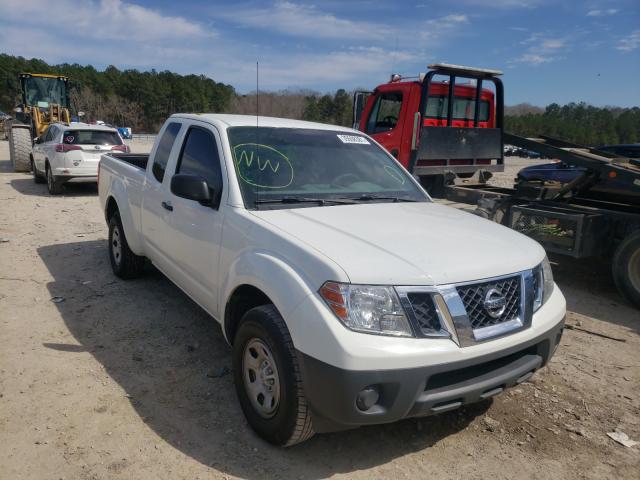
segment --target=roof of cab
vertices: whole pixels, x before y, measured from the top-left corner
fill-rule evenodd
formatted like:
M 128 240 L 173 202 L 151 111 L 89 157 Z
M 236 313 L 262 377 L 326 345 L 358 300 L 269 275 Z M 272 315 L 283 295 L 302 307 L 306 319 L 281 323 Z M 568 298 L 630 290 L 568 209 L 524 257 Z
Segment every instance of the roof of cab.
M 209 113 L 195 114 L 177 113 L 169 118 L 180 118 L 198 120 L 220 126 L 224 128 L 241 126 L 256 127 L 256 115 L 216 114 Z M 320 123 L 298 120 L 282 118 L 259 116 L 257 118 L 259 127 L 292 128 L 355 132 L 355 130 L 345 127 Z

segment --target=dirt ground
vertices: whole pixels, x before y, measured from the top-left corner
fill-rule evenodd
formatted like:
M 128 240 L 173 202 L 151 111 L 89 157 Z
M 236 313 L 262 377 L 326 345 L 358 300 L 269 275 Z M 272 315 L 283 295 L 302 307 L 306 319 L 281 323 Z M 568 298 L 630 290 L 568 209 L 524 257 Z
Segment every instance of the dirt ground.
M 30 175 L 11 172 L 6 142 L 0 142 L 0 405 L 0 479 L 126 479 L 293 478 L 297 479 L 348 478 L 372 480 L 387 478 L 482 479 L 489 478 L 640 479 L 640 445 L 629 448 L 615 442 L 605 434 L 619 429 L 640 442 L 640 312 L 630 307 L 617 293 L 605 263 L 552 258 L 557 282 L 568 300 L 568 324 L 624 340 L 618 341 L 568 329 L 552 362 L 529 382 L 490 401 L 439 416 L 319 436 L 291 449 L 274 448 L 257 438 L 245 423 L 229 375 L 219 376 L 231 364 L 230 352 L 216 323 L 161 274 L 150 267 L 143 279 L 127 282 L 114 278 L 109 265 L 105 241 L 107 232 L 94 186 L 77 186 L 56 197 L 49 196 L 44 185 L 35 185 Z M 502 179 L 512 178 L 522 160 L 511 161 Z M 138 152 L 148 148 L 148 143 L 133 142 Z

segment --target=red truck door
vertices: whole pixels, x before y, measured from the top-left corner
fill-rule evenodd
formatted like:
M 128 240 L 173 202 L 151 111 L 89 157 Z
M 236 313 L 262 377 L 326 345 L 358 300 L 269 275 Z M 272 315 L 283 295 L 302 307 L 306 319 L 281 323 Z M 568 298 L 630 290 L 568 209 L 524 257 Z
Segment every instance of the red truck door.
M 410 125 L 412 116 L 412 103 L 417 103 L 417 99 L 412 99 L 412 90 L 408 84 L 390 84 L 379 87 L 368 100 L 360 120 L 360 129 L 371 136 L 384 147 L 406 167 L 408 166 L 412 126 Z

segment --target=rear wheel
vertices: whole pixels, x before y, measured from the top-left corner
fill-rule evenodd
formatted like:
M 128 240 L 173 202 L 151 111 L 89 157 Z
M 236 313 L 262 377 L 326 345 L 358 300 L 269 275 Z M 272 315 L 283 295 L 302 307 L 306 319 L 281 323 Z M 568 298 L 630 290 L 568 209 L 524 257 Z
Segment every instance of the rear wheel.
M 114 274 L 119 277 L 125 279 L 130 279 L 138 277 L 142 274 L 144 267 L 145 257 L 134 254 L 130 249 L 123 228 L 121 218 L 119 212 L 115 212 L 111 217 L 109 221 L 109 232 L 108 236 L 110 261 Z
M 33 176 L 34 182 L 37 184 L 41 184 L 45 182 L 45 180 L 37 171 L 35 163 L 32 157 L 31 159 L 31 168 Z
M 273 444 L 283 446 L 290 446 L 311 438 L 314 434 L 311 416 L 304 393 L 301 374 L 291 337 L 282 317 L 273 305 L 264 305 L 249 310 L 243 317 L 234 339 L 233 348 L 233 367 L 235 387 L 243 411 L 249 423 L 259 436 Z
M 46 172 L 45 172 L 48 190 L 51 195 L 57 195 L 61 194 L 63 190 L 63 186 L 61 182 L 54 177 L 52 170 L 48 163 L 46 165 Z
M 618 289 L 631 303 L 640 308 L 640 231 L 631 234 L 624 239 L 617 248 L 612 259 L 612 271 L 615 283 Z
M 11 128 L 9 140 L 10 158 L 15 172 L 30 172 L 30 153 L 32 145 L 30 132 L 28 128 L 21 127 L 19 128 Z
M 422 186 L 432 197 L 437 198 L 444 198 L 445 194 L 445 189 L 446 183 L 444 175 L 430 175 L 428 176 L 420 176 L 419 178 Z

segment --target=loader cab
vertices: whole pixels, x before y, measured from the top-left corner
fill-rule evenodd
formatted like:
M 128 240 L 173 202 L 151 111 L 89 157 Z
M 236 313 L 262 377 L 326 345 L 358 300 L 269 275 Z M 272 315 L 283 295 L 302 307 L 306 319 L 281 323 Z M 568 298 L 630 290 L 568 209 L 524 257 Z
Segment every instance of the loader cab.
M 49 124 L 59 121 L 70 122 L 68 90 L 68 78 L 62 75 L 48 74 L 20 73 L 19 78 L 21 89 L 21 104 L 15 109 L 17 121 L 22 124 L 29 125 L 31 130 L 31 136 L 35 137 L 40 135 L 45 131 Z
M 478 170 L 502 171 L 503 90 L 498 71 L 446 64 L 430 65 L 428 73 L 414 78 L 402 78 L 399 74 L 392 75 L 388 83 L 380 85 L 372 92 L 356 92 L 354 96 L 354 127 L 370 135 L 382 145 L 412 173 L 420 177 L 439 176 L 469 176 Z
M 21 85 L 22 103 L 27 106 L 33 107 L 48 108 L 49 104 L 59 105 L 64 108 L 68 108 L 68 97 L 67 88 L 68 78 L 64 76 L 22 73 L 19 76 Z

